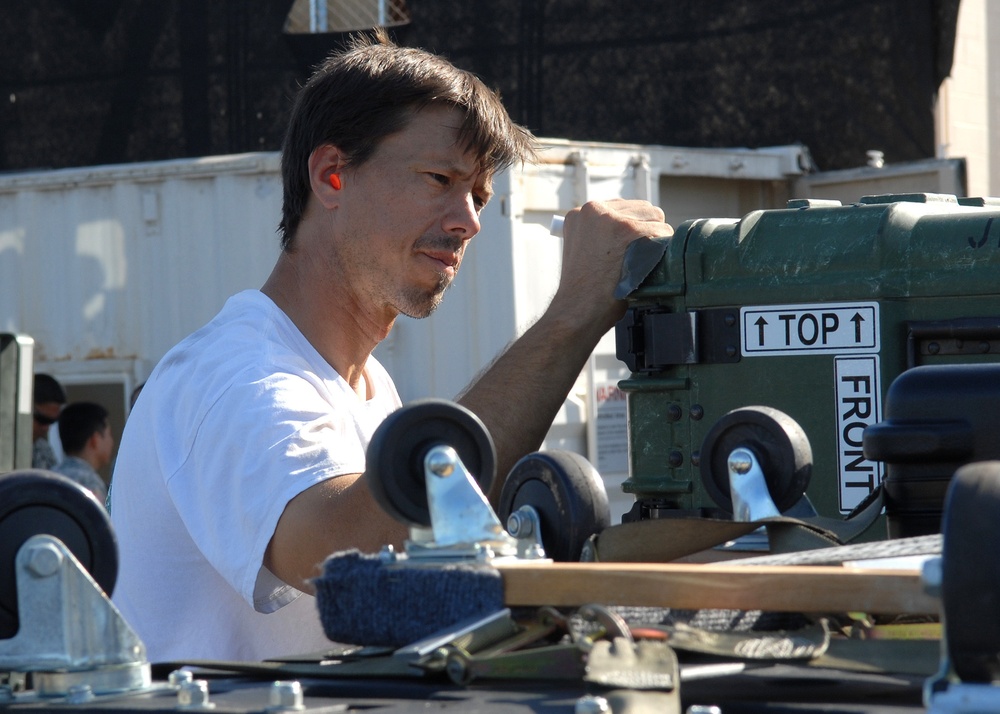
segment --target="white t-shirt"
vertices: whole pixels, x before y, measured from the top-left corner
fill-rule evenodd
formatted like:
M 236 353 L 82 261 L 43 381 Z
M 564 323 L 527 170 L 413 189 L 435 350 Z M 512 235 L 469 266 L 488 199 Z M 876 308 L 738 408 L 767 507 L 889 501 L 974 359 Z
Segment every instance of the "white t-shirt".
M 321 628 L 314 599 L 279 580 L 262 566 L 264 553 L 286 504 L 304 490 L 328 478 L 364 472 L 366 447 L 377 425 L 401 404 L 394 385 L 382 366 L 371 357 L 364 370 L 371 398 L 364 402 L 310 344 L 285 314 L 264 294 L 253 289 L 234 295 L 212 321 L 169 351 L 151 374 L 126 424 L 112 480 L 110 513 L 119 544 L 120 569 L 112 600 L 146 646 L 150 662 L 190 659 L 254 660 L 319 651 L 330 646 Z

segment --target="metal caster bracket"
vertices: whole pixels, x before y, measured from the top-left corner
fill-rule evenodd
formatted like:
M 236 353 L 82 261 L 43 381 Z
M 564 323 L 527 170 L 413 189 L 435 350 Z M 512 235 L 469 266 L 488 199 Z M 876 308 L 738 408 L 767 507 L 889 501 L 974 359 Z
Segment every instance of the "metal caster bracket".
M 41 533 L 26 540 L 18 551 L 15 560 L 15 578 L 17 587 L 19 626 L 17 634 L 10 638 L 0 640 L 0 671 L 32 672 L 37 695 L 41 697 L 77 697 L 127 692 L 149 688 L 151 684 L 150 666 L 146 659 L 145 646 L 104 593 L 61 540 Z
M 438 445 L 429 449 L 424 459 L 424 467 L 431 527 L 410 525 L 410 538 L 405 544 L 405 554 L 397 554 L 390 546 L 382 550 L 384 561 L 396 563 L 407 559 L 411 565 L 465 561 L 490 563 L 505 559 L 545 559 L 545 554 L 538 538 L 538 528 L 524 528 L 521 537 L 514 537 L 506 531 L 473 476 L 466 468 L 454 448 L 446 445 Z

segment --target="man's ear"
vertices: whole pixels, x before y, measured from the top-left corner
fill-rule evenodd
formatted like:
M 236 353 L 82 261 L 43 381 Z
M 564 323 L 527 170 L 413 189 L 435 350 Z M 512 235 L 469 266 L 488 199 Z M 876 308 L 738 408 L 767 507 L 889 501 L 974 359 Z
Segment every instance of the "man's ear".
M 85 446 L 85 450 L 93 451 L 97 449 L 99 440 L 100 440 L 103 432 L 103 430 L 99 430 L 93 432 L 88 438 Z
M 346 155 L 337 147 L 329 144 L 325 144 L 315 148 L 310 155 L 308 164 L 310 183 L 312 191 L 326 208 L 333 208 L 339 201 L 339 181 L 331 181 L 331 175 L 340 177 L 347 164 Z

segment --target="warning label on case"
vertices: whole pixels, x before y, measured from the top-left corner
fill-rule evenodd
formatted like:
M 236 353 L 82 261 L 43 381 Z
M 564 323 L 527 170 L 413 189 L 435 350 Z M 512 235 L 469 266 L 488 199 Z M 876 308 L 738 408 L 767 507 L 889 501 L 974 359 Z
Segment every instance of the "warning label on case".
M 595 397 L 597 411 L 596 418 L 596 468 L 603 477 L 612 474 L 628 474 L 627 402 L 625 393 L 614 383 L 604 383 L 596 386 Z
M 780 356 L 808 354 L 874 353 L 879 351 L 879 306 L 876 302 L 778 305 L 741 308 L 742 352 L 744 356 Z

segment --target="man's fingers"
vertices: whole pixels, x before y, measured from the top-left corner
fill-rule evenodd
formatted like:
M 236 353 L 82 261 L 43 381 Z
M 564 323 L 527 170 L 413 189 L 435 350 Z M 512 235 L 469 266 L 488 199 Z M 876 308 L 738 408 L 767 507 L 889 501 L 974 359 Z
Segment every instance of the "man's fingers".
M 564 230 L 565 234 L 574 235 L 578 229 L 582 235 L 600 231 L 602 226 L 609 226 L 612 232 L 624 237 L 623 233 L 632 233 L 635 237 L 644 236 L 668 236 L 673 234 L 673 229 L 666 223 L 663 210 L 645 200 L 631 199 L 612 199 L 607 201 L 590 202 L 569 212 L 565 219 Z

